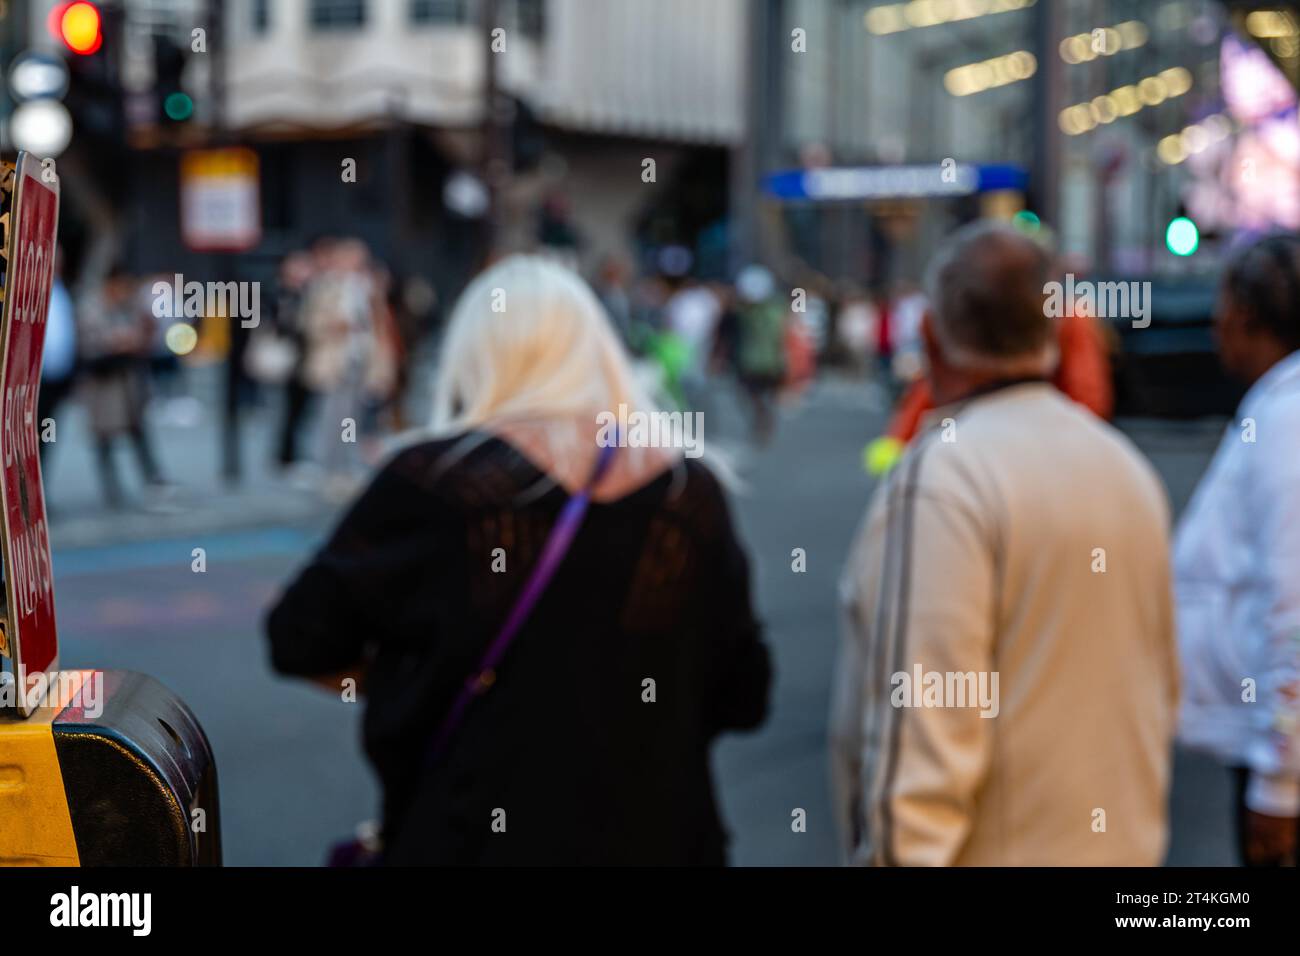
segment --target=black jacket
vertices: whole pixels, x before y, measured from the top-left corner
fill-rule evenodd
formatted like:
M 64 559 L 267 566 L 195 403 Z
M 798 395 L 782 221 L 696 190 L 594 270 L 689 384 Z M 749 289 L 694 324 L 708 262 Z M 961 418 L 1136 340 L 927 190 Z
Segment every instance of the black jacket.
M 770 676 L 768 656 L 750 603 L 748 564 L 735 535 L 722 490 L 707 469 L 693 460 L 615 502 L 593 503 L 565 560 L 509 650 L 491 690 L 472 705 L 437 767 L 425 760 L 432 736 L 515 601 L 567 496 L 506 442 L 480 436 L 468 454 L 457 440 L 433 441 L 404 450 L 387 465 L 271 611 L 267 623 L 274 666 L 284 674 L 317 675 L 339 672 L 367 661 L 365 748 L 383 783 L 385 862 L 398 864 L 722 864 L 727 838 L 715 806 L 709 764 L 710 743 L 722 730 L 755 728 L 765 715 Z M 504 553 L 505 571 L 492 571 Z

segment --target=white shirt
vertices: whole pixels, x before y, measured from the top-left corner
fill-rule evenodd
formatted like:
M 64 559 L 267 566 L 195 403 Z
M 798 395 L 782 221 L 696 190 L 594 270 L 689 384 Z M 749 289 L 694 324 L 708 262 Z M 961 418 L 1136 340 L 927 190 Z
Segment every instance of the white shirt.
M 697 369 L 701 368 L 708 355 L 709 347 L 720 317 L 720 304 L 716 296 L 705 287 L 690 287 L 679 291 L 670 298 L 666 305 L 666 310 L 669 328 L 689 344 L 692 351 L 692 365 Z
M 72 299 L 62 281 L 56 278 L 51 290 L 42 369 L 42 378 L 51 381 L 61 381 L 72 373 L 76 357 L 76 326 Z
M 1175 537 L 1174 565 L 1184 689 L 1179 735 L 1188 745 L 1209 751 L 1230 764 L 1248 766 L 1252 771 L 1245 803 L 1254 811 L 1281 816 L 1300 816 L 1300 352 L 1295 352 L 1271 368 L 1248 392 L 1182 518 Z

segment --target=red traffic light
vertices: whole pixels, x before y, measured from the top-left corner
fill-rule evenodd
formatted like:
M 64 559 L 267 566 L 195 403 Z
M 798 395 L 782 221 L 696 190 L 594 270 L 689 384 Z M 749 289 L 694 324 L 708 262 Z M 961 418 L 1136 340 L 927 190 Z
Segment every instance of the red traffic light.
M 68 50 L 79 55 L 90 55 L 99 50 L 103 42 L 101 14 L 96 5 L 85 0 L 57 4 L 51 12 L 48 22 L 49 31 L 66 46 Z

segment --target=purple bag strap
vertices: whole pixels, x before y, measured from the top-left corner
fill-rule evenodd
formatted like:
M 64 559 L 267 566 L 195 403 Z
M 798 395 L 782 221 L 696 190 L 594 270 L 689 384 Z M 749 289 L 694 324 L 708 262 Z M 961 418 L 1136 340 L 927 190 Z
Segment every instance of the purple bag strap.
M 568 499 L 546 541 L 537 563 L 501 629 L 489 644 L 476 669 L 466 680 L 433 739 L 428 758 L 430 764 L 436 763 L 442 755 L 473 700 L 486 692 L 495 682 L 497 669 L 506 652 L 562 562 L 583 520 L 594 488 L 607 471 L 619 444 L 615 441 L 602 447 L 587 483 Z

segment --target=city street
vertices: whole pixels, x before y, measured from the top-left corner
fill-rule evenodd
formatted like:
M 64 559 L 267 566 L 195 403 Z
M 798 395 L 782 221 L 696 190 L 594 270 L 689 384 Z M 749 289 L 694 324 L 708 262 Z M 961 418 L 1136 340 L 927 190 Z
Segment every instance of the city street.
M 60 417 L 61 438 L 48 479 L 53 504 L 56 586 L 63 666 L 137 669 L 157 676 L 191 705 L 213 741 L 220 778 L 224 853 L 229 865 L 313 865 L 321 862 L 328 845 L 377 812 L 377 789 L 359 750 L 360 706 L 271 674 L 260 631 L 261 615 L 280 584 L 328 527 L 333 510 L 309 494 L 289 490 L 266 474 L 269 432 L 278 410 L 273 403 L 252 418 L 245 435 L 247 485 L 236 494 L 218 483 L 213 399 L 201 375 L 195 389 L 204 398 L 200 422 L 189 426 L 157 424 L 155 431 L 165 469 L 181 487 L 171 508 L 103 515 L 79 407 Z M 825 738 L 828 682 L 837 640 L 836 580 L 871 485 L 860 464 L 860 449 L 883 424 L 882 403 L 868 386 L 832 379 L 818 384 L 798 407 L 785 410 L 773 446 L 755 455 L 727 438 L 741 433 L 734 403 L 724 394 L 706 420 L 707 440 L 732 449 L 748 488 L 734 499 L 754 565 L 757 598 L 775 656 L 777 676 L 771 717 L 760 733 L 726 738 L 715 751 L 725 816 L 733 835 L 732 862 L 745 865 L 830 865 L 838 858 L 829 806 Z M 1210 761 L 1180 755 L 1175 776 L 1171 864 L 1232 864 L 1227 775 Z M 1125 428 L 1155 461 L 1176 508 L 1182 507 L 1214 448 L 1222 422 L 1167 423 L 1125 422 Z M 807 573 L 790 570 L 794 547 L 807 552 Z M 792 811 L 807 811 L 807 832 L 791 832 Z M 192 571 L 194 548 L 204 548 L 206 571 Z
M 825 909 L 821 880 L 852 880 L 907 938 L 1038 918 L 1056 928 L 1267 928 L 1295 896 L 1275 879 L 1300 853 L 1300 0 L 0 0 L 0 866 L 31 870 L 12 908 L 38 930 L 98 928 L 176 939 L 280 930 L 295 939 L 427 929 L 431 898 L 625 912 L 554 878 L 467 895 L 393 873 L 408 868 L 563 869 L 623 898 L 627 886 L 586 870 L 689 868 L 704 882 L 654 918 L 693 927 L 730 903 L 708 871 L 742 867 L 788 911 L 801 889 Z M 315 912 L 345 868 L 353 918 Z

